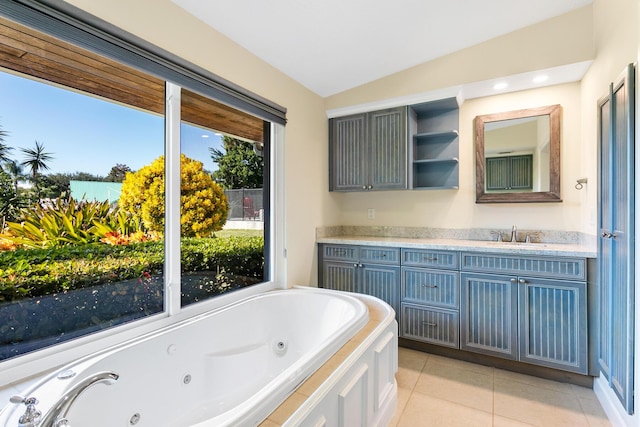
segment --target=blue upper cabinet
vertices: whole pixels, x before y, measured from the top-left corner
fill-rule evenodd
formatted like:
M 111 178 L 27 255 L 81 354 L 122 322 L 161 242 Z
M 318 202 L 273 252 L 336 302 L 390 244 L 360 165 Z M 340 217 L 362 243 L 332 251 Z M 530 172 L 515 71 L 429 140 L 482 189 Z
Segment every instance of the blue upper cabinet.
M 634 357 L 634 257 L 634 238 L 635 234 L 634 211 L 635 152 L 634 148 L 635 88 L 634 80 L 635 68 L 631 63 L 616 83 L 610 84 L 609 93 L 598 101 L 599 177 L 598 197 L 599 205 L 598 276 L 600 287 L 600 317 L 599 366 L 628 413 L 634 413 L 633 389 Z
M 329 150 L 330 154 L 329 187 L 330 191 L 368 191 L 402 189 L 407 189 L 407 107 L 390 109 L 330 119 L 329 123 L 330 131 Z
M 368 184 L 368 171 L 367 147 L 368 129 L 367 114 L 359 114 L 330 120 L 330 191 L 365 191 Z

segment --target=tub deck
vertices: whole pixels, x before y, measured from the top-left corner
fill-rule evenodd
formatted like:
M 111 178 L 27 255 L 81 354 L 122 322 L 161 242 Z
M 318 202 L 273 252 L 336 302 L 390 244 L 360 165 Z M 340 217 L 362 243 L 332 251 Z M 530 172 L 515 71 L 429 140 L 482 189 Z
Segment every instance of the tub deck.
M 305 402 L 322 383 L 326 381 L 338 366 L 344 362 L 347 357 L 368 338 L 386 316 L 386 312 L 382 305 L 374 301 L 367 299 L 362 299 L 369 311 L 369 321 L 361 330 L 344 345 L 320 368 L 304 382 L 300 386 L 295 392 L 291 395 L 258 426 L 261 427 L 275 427 L 283 425 L 293 414 L 303 402 Z

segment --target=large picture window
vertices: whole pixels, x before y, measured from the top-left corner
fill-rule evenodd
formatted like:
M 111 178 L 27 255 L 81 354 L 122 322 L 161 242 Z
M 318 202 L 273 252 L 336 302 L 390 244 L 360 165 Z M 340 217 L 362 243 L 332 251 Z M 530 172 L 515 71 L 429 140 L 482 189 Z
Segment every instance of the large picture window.
M 270 166 L 264 151 L 270 148 L 268 121 L 216 101 L 206 89 L 201 93 L 167 82 L 141 67 L 132 67 L 0 16 L 0 268 L 0 361 L 157 314 L 176 314 L 166 303 L 179 300 L 182 307 L 269 280 L 268 271 L 269 214 L 268 181 Z M 168 114 L 169 85 L 179 90 L 179 112 Z M 180 129 L 177 140 L 168 136 L 171 127 Z M 171 212 L 179 212 L 179 220 L 172 220 Z M 172 286 L 177 276 L 180 286 Z

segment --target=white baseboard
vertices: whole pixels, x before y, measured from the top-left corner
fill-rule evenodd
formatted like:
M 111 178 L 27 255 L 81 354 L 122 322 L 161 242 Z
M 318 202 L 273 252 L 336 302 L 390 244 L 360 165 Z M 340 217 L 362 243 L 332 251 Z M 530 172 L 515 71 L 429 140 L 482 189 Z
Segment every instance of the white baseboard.
M 613 427 L 637 427 L 638 423 L 637 416 L 628 415 L 620 403 L 614 392 L 610 387 L 604 375 L 600 374 L 600 376 L 595 378 L 594 381 L 593 389 L 604 411 Z

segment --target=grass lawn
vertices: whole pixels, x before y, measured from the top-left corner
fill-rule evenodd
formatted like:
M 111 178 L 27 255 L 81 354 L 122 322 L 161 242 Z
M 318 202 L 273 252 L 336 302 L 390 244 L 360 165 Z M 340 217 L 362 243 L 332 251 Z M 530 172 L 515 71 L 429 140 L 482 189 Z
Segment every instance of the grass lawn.
M 229 229 L 227 230 L 223 230 L 215 232 L 215 236 L 219 238 L 238 237 L 263 237 L 263 230 L 236 229 Z

